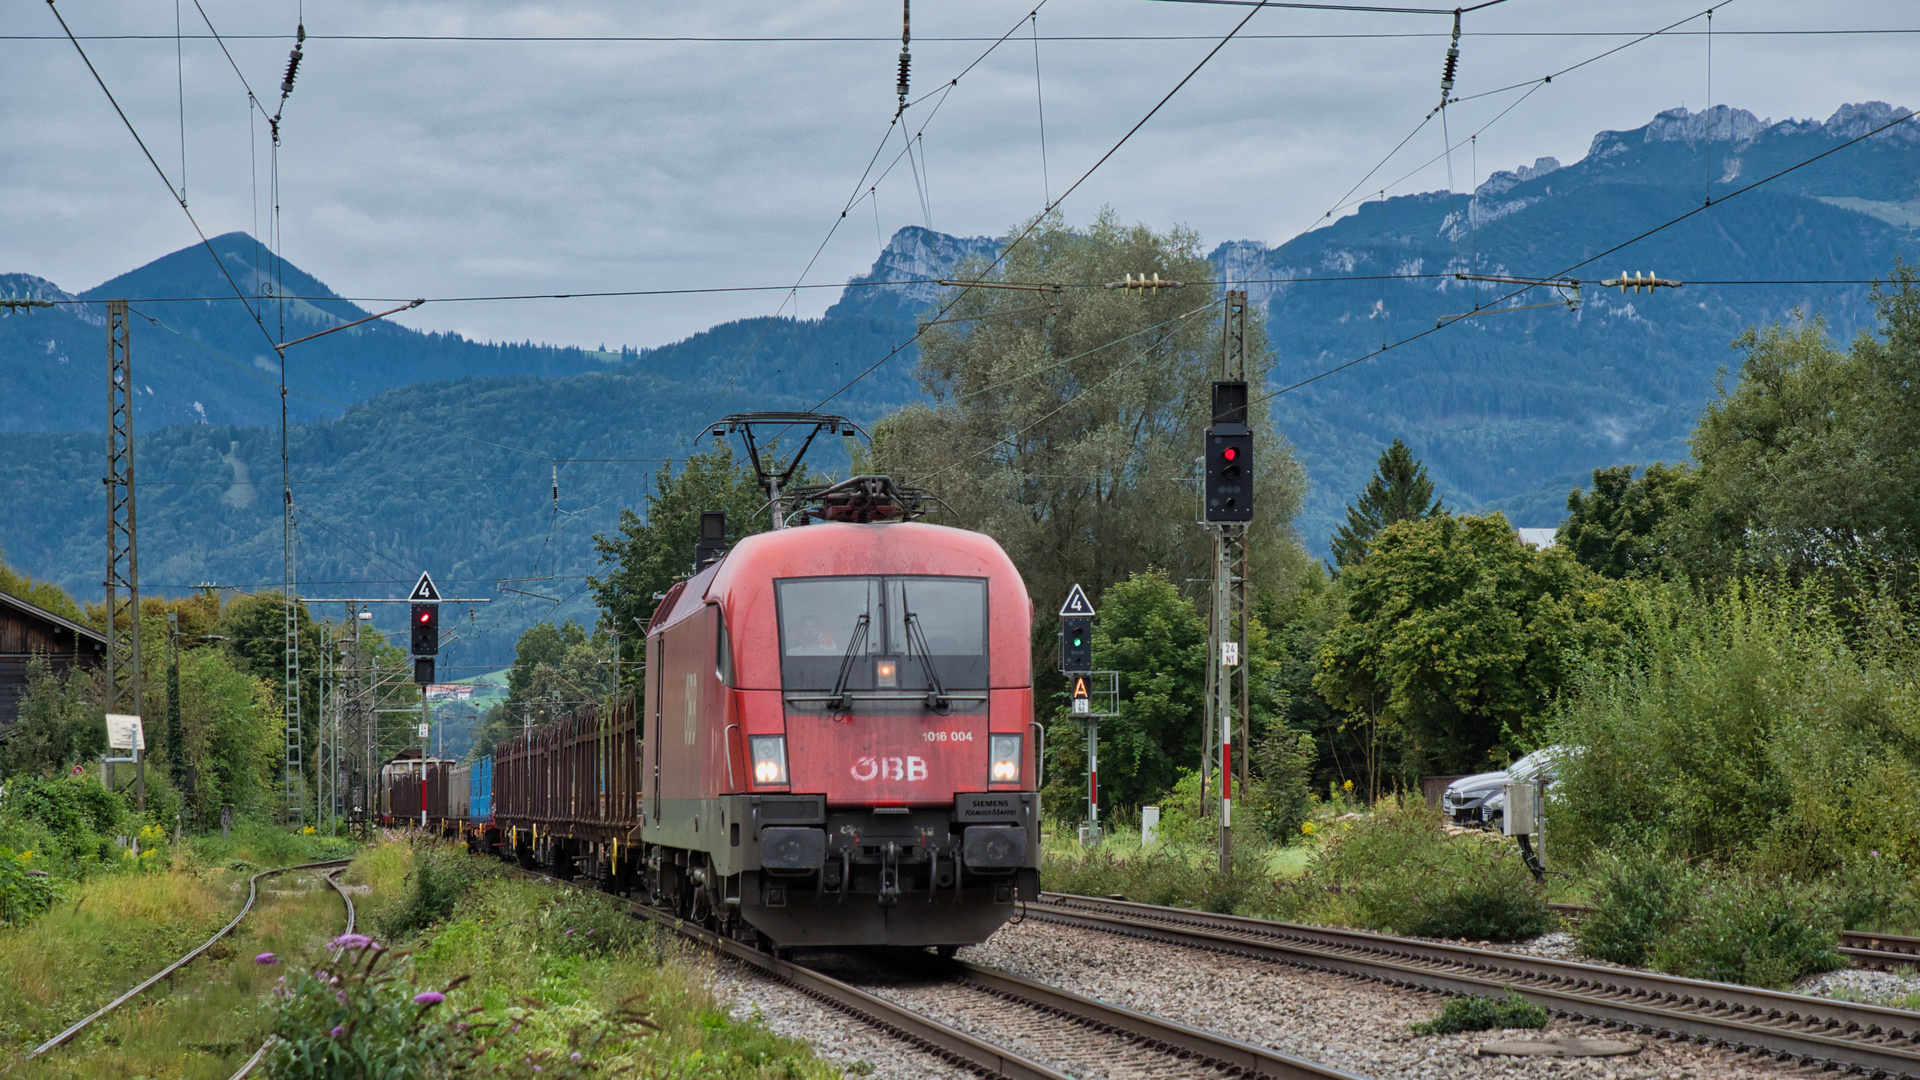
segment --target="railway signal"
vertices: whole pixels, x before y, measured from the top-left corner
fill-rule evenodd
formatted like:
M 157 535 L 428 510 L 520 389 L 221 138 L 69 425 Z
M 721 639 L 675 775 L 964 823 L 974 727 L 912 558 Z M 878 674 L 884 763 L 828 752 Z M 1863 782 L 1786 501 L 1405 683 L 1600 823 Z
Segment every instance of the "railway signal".
M 1061 671 L 1066 674 L 1086 673 L 1092 671 L 1091 625 L 1094 609 L 1080 586 L 1074 583 L 1060 610 L 1062 621 L 1061 654 Z
M 1253 508 L 1252 433 L 1247 421 L 1248 390 L 1245 381 L 1218 381 L 1213 384 L 1213 422 L 1205 432 L 1204 520 L 1211 523 L 1251 521 Z
M 434 660 L 439 648 L 439 606 L 442 598 L 427 572 L 423 572 L 410 597 L 411 652 L 415 662 L 414 681 L 424 687 L 434 681 Z

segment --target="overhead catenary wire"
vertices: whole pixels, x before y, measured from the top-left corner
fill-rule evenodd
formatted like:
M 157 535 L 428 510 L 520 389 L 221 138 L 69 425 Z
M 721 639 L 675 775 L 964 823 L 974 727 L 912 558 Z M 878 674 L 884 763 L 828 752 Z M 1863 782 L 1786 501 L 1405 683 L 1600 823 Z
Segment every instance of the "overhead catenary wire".
M 1052 214 L 1055 209 L 1109 160 L 1218 54 L 1259 11 L 1261 6 L 1256 5 L 1173 87 L 1057 198 L 1049 201 L 1021 232 L 999 250 L 995 257 L 976 277 L 949 296 L 935 317 L 943 317 L 976 285 L 982 282 L 1004 261 L 1012 250 L 1026 240 Z M 925 330 L 917 330 L 914 334 L 850 380 L 811 407 L 815 411 L 829 403 L 872 373 L 919 339 Z
M 939 93 L 941 97 L 920 128 L 922 134 L 949 94 L 960 82 L 1046 4 L 1047 0 L 1040 0 L 1029 13 L 1013 25 L 956 75 L 945 82 L 940 89 L 909 102 L 905 100 L 904 65 L 902 69 L 901 106 L 896 112 L 848 198 L 789 290 L 790 296 L 783 299 L 754 340 L 733 364 L 726 380 L 702 409 L 703 414 L 710 413 L 715 403 L 732 388 L 742 366 L 753 356 L 790 298 L 797 301 L 797 292 L 849 213 L 858 203 L 868 179 L 891 137 L 894 129 L 900 126 L 907 109 Z M 903 14 L 903 54 L 906 37 Z
M 847 44 L 892 42 L 892 37 L 853 35 L 678 35 L 482 34 L 340 34 L 308 33 L 308 40 L 338 42 L 629 44 Z M 1834 28 L 1807 27 L 1782 29 L 1714 30 L 1716 37 L 1803 37 L 1903 35 L 1920 34 L 1920 27 Z M 1399 40 L 1448 37 L 1445 31 L 1244 33 L 1240 40 Z M 1048 42 L 1155 42 L 1215 40 L 1215 34 L 1041 34 L 1039 39 Z M 1632 38 L 1645 34 L 1641 31 L 1577 30 L 1478 31 L 1465 36 L 1491 38 Z M 275 41 L 292 40 L 291 33 L 263 33 L 255 34 L 184 34 L 184 40 Z M 80 41 L 173 41 L 171 33 L 77 34 Z M 998 39 L 988 35 L 921 36 L 921 42 L 960 43 L 994 42 Z M 38 34 L 0 34 L 0 41 L 65 41 L 64 35 Z M 1704 31 L 1685 31 L 1674 36 L 1704 36 Z
M 128 117 L 62 16 L 54 0 L 47 0 L 48 6 L 112 107 L 136 142 L 156 174 L 192 225 L 202 244 L 214 261 L 238 297 L 245 299 L 245 294 L 212 247 L 208 238 L 189 208 L 183 195 L 177 191 Z M 250 304 L 246 307 L 261 332 L 271 345 L 276 339 L 267 329 L 259 315 Z

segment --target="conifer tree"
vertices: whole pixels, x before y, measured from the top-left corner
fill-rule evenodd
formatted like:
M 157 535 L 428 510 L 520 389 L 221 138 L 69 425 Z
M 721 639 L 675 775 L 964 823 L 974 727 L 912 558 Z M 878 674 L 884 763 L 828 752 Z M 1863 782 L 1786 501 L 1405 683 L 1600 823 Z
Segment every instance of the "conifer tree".
M 1398 521 L 1431 517 L 1444 511 L 1441 500 L 1435 496 L 1425 468 L 1402 441 L 1396 438 L 1379 458 L 1376 471 L 1355 504 L 1349 504 L 1346 524 L 1337 530 L 1331 545 L 1335 561 L 1342 570 L 1364 561 L 1369 543 L 1385 527 Z

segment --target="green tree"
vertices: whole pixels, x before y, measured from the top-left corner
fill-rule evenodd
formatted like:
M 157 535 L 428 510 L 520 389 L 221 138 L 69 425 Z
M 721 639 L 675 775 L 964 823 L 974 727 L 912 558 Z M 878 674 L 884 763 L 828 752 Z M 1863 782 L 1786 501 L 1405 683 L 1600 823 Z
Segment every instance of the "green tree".
M 266 814 L 277 808 L 285 726 L 277 683 L 250 674 L 224 648 L 183 649 L 180 659 L 180 702 L 187 765 L 195 771 L 196 781 L 191 792 L 182 794 L 190 800 L 194 819 L 203 824 L 217 820 L 221 806 L 230 805 L 243 814 Z
M 1424 466 L 1398 438 L 1380 455 L 1375 473 L 1355 503 L 1349 504 L 1346 524 L 1338 528 L 1330 544 L 1336 563 L 1342 569 L 1352 568 L 1365 559 L 1369 544 L 1381 530 L 1397 521 L 1427 518 L 1443 512 L 1441 500 L 1435 496 Z
M 1150 802 L 1174 785 L 1182 769 L 1193 770 L 1199 762 L 1207 633 L 1204 619 L 1162 571 L 1150 569 L 1109 587 L 1102 595 L 1100 613 L 1094 624 L 1093 649 L 1098 666 L 1119 672 L 1118 716 L 1100 721 L 1101 803 L 1134 807 Z M 1049 744 L 1054 749 L 1050 803 L 1055 813 L 1071 817 L 1085 799 L 1085 729 L 1063 708 L 1049 726 Z
M 1817 317 L 1748 332 L 1734 343 L 1745 352 L 1736 387 L 1721 390 L 1702 415 L 1691 444 L 1699 466 L 1699 486 L 1677 546 L 1691 571 L 1718 579 L 1781 567 L 1796 575 L 1842 569 L 1871 576 L 1890 572 L 1909 582 L 1920 551 L 1920 425 L 1920 293 L 1912 265 L 1899 264 L 1888 287 L 1874 290 L 1880 321 L 1877 334 L 1860 334 L 1844 352 L 1834 345 Z
M 1316 688 L 1331 704 L 1364 722 L 1401 730 L 1409 742 L 1408 768 L 1469 774 L 1501 763 L 1531 740 L 1534 724 L 1569 674 L 1573 656 L 1616 642 L 1620 632 L 1613 598 L 1594 575 L 1558 547 L 1539 552 L 1520 543 L 1504 516 L 1441 516 L 1392 523 L 1376 537 L 1367 560 L 1342 575 L 1348 606 L 1323 642 Z M 1371 792 L 1379 792 L 1378 772 L 1369 777 Z
M 1039 610 L 1054 610 L 1076 581 L 1098 602 L 1103 588 L 1157 565 L 1175 580 L 1204 576 L 1211 564 L 1208 536 L 1192 524 L 1198 497 L 1190 479 L 1222 351 L 1218 308 L 1193 290 L 1147 293 L 1077 287 L 1058 294 L 981 287 L 959 293 L 937 323 L 924 323 L 916 373 L 930 400 L 894 412 L 874 428 L 873 467 L 932 490 L 957 512 L 959 523 L 994 536 L 1019 566 Z M 1109 211 L 1083 230 L 1066 227 L 1056 215 L 1045 219 L 987 277 L 992 282 L 1102 283 L 1145 272 L 1189 282 L 1213 279 L 1195 232 L 1120 225 Z M 1255 519 L 1250 530 L 1253 580 L 1264 585 L 1279 577 L 1296 545 L 1289 528 L 1305 489 L 1304 474 L 1258 399 L 1248 415 L 1257 437 Z M 1264 386 L 1271 359 L 1260 320 L 1249 316 L 1246 377 L 1253 386 Z M 973 263 L 954 274 L 969 279 L 987 268 Z
M 1668 466 L 1656 462 L 1635 479 L 1632 464 L 1594 470 L 1591 492 L 1574 489 L 1568 496 L 1569 515 L 1558 528 L 1555 541 L 1589 569 L 1611 578 L 1663 576 L 1676 570 L 1666 555 L 1670 523 L 1677 521 L 1690 506 L 1698 480 L 1692 469 L 1685 463 Z
M 688 458 L 679 473 L 666 466 L 655 477 L 654 490 L 648 494 L 644 517 L 624 508 L 619 515 L 618 535 L 595 534 L 594 540 L 603 573 L 588 579 L 598 604 L 618 633 L 623 681 L 636 681 L 643 657 L 645 629 L 662 595 L 676 582 L 692 573 L 701 513 L 724 510 L 731 542 L 762 531 L 770 524 L 769 512 L 762 509 L 767 498 L 747 462 L 736 462 L 729 447 L 723 446 Z
M 508 674 L 509 695 L 498 718 L 488 714 L 494 730 L 482 730 L 490 748 L 502 732 L 517 730 L 527 724 L 540 725 L 583 706 L 602 702 L 614 689 L 611 636 L 601 629 L 590 636 L 579 624 L 570 620 L 562 624 L 540 623 L 523 632 L 517 644 L 515 664 Z
M 19 703 L 17 721 L 0 741 L 0 777 L 25 776 L 51 776 L 71 765 L 90 761 L 104 752 L 106 737 L 100 673 L 81 667 L 70 668 L 64 677 L 50 668 L 44 656 L 34 655 L 28 659 L 26 689 Z
M 286 640 L 284 600 L 278 591 L 242 596 L 225 607 L 214 633 L 224 639 L 220 644 L 234 668 L 271 688 L 274 711 L 283 712 Z M 321 668 L 319 660 L 323 646 L 321 624 L 314 621 L 304 601 L 295 603 L 295 636 L 302 660 L 298 690 L 303 745 L 301 758 L 308 772 L 308 791 L 314 790 L 311 770 L 316 759 Z M 148 635 L 145 640 L 164 642 L 164 636 Z M 281 731 L 285 728 L 283 715 L 279 721 Z M 151 687 L 157 681 L 149 677 L 147 684 Z M 154 624 L 143 620 L 143 629 Z

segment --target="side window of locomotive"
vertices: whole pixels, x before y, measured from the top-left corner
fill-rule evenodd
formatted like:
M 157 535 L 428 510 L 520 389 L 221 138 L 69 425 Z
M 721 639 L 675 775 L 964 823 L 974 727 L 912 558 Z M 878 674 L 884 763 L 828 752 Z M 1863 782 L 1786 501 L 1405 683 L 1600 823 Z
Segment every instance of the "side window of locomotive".
M 849 650 L 861 656 L 881 651 L 883 638 L 877 580 L 867 578 L 799 578 L 775 582 L 781 645 L 783 685 L 790 690 L 831 690 Z M 869 665 L 856 664 L 849 680 L 850 689 L 868 689 L 871 684 Z
M 909 658 L 927 656 L 945 689 L 980 688 L 987 686 L 987 584 L 984 579 L 945 577 L 889 577 L 885 590 L 888 627 L 887 652 Z M 915 689 L 926 689 L 925 666 L 916 658 L 902 664 L 903 685 Z
M 729 687 L 735 686 L 734 677 L 733 659 L 728 628 L 723 614 L 717 605 L 710 605 L 708 610 L 716 625 L 715 639 L 716 643 L 715 670 L 722 683 Z

